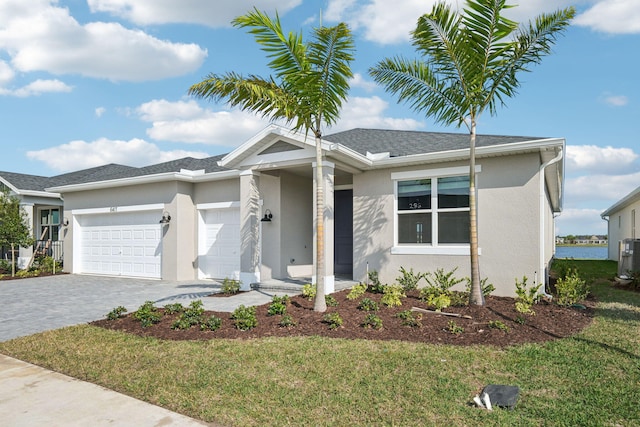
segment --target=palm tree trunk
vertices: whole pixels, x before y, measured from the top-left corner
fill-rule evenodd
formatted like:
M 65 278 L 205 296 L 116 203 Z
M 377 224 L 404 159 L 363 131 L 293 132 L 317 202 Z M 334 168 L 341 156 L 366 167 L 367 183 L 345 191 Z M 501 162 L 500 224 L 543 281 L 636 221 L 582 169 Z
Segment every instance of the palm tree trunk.
M 314 311 L 321 312 L 325 312 L 327 308 L 325 297 L 325 282 L 324 231 L 324 181 L 322 163 L 321 133 L 315 132 L 316 154 L 316 264 L 316 295 L 314 303 Z
M 470 161 L 469 184 L 470 223 L 470 249 L 471 271 L 471 279 L 470 304 L 484 306 L 485 301 L 481 286 L 479 266 L 478 241 L 477 220 L 477 204 L 476 195 L 475 172 L 475 156 L 476 134 L 476 124 L 473 120 L 471 124 L 470 145 Z

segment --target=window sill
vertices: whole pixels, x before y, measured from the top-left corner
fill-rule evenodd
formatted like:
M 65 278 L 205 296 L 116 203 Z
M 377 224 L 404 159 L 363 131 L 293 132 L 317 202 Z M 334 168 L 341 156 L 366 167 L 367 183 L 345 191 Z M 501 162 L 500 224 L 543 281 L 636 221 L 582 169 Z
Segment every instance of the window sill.
M 440 246 L 436 247 L 432 246 L 424 246 L 395 246 L 391 248 L 391 254 L 396 255 L 443 255 L 466 256 L 470 256 L 470 248 L 468 245 L 464 246 Z M 477 249 L 480 256 L 481 254 L 481 249 Z

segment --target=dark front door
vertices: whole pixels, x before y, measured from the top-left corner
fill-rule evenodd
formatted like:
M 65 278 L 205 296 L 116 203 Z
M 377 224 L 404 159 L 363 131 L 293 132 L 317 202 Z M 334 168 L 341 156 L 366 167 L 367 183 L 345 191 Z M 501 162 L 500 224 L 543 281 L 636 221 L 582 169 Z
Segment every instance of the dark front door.
M 353 190 L 339 190 L 334 193 L 335 220 L 334 223 L 334 274 L 346 275 L 351 279 L 353 268 Z

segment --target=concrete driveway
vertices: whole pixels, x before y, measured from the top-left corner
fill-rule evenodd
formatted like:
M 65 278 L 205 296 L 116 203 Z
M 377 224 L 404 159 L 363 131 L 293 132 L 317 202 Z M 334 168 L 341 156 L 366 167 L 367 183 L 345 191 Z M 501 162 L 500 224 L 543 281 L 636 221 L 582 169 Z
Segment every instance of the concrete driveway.
M 214 281 L 203 281 L 173 282 L 153 280 L 66 274 L 56 276 L 0 281 L 0 342 L 44 331 L 88 322 L 104 318 L 109 311 L 118 306 L 123 306 L 130 311 L 134 311 L 147 300 L 154 301 L 159 306 L 179 302 L 186 306 L 192 301 L 199 299 L 203 301 L 205 310 L 210 310 L 231 312 L 241 304 L 247 306 L 268 303 L 277 292 L 253 291 L 226 298 L 205 298 L 210 294 L 220 290 L 220 284 Z

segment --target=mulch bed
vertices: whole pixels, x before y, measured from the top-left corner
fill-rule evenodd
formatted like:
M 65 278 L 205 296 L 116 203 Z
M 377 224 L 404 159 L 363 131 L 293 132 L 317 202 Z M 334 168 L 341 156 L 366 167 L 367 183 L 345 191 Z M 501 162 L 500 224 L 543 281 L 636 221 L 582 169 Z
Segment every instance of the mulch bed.
M 287 310 L 297 324 L 293 327 L 283 327 L 279 325 L 282 315 L 268 316 L 268 304 L 257 307 L 258 326 L 247 331 L 236 330 L 230 313 L 206 311 L 205 316 L 215 315 L 222 319 L 222 327 L 215 331 L 202 331 L 197 325 L 186 330 L 174 330 L 170 327 L 179 315 L 164 315 L 159 323 L 145 328 L 129 314 L 115 320 L 101 320 L 91 323 L 97 326 L 143 336 L 171 340 L 249 339 L 268 337 L 316 336 L 351 339 L 391 340 L 467 346 L 472 345 L 488 345 L 503 347 L 525 343 L 537 343 L 574 335 L 591 323 L 595 309 L 595 300 L 589 299 L 583 303 L 584 308 L 562 307 L 550 302 L 543 301 L 533 306 L 536 315 L 523 315 L 515 310 L 515 302 L 513 298 L 491 296 L 487 297 L 485 306 L 450 307 L 442 311 L 471 317 L 471 319 L 434 314 L 422 314 L 420 327 L 404 326 L 396 314 L 414 307 L 429 308 L 419 299 L 417 291 L 409 292 L 401 307 L 386 307 L 380 303 L 381 294 L 367 293 L 363 296 L 378 302 L 380 309 L 375 313 L 382 321 L 382 329 L 364 328 L 362 324 L 368 312 L 357 309 L 362 297 L 354 301 L 346 299 L 349 289 L 332 294 L 338 302 L 338 307 L 330 307 L 323 313 L 313 312 L 313 303 L 299 295 L 293 296 Z M 328 324 L 322 320 L 325 313 L 338 312 L 344 324 L 336 329 L 330 329 Z M 500 321 L 507 327 L 508 331 L 490 327 L 489 321 Z M 461 333 L 452 333 L 453 325 L 463 329 Z M 526 319 L 524 323 L 517 322 L 518 317 Z

